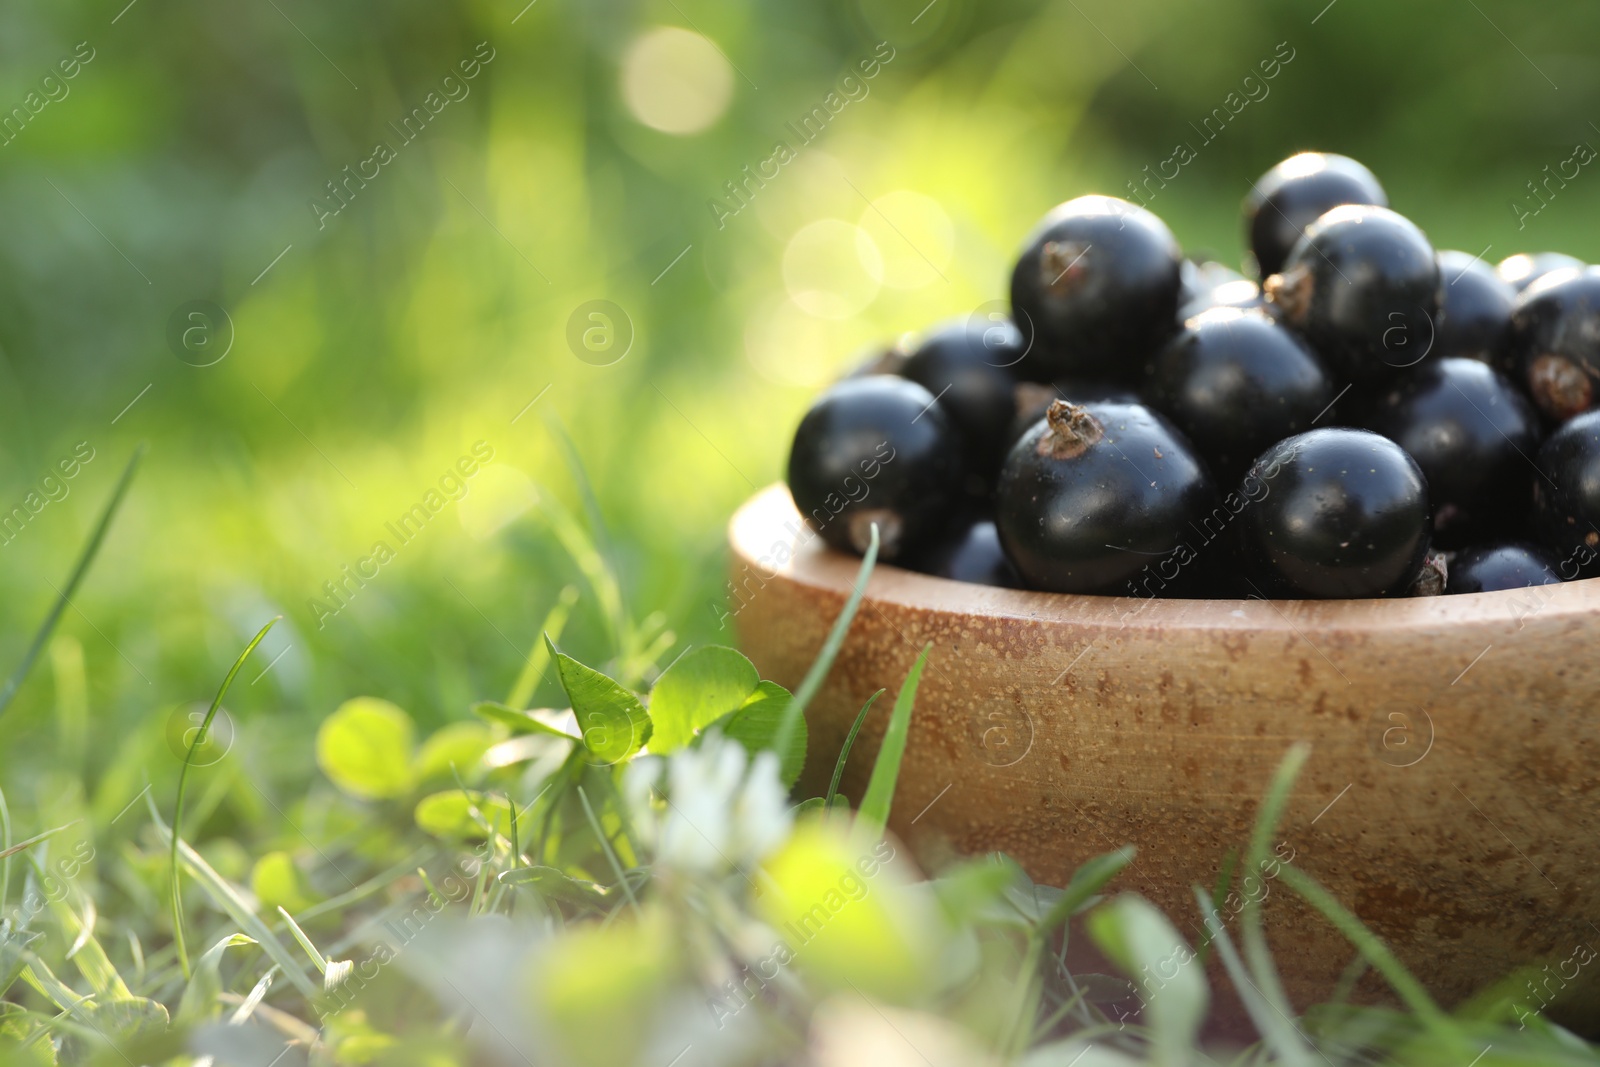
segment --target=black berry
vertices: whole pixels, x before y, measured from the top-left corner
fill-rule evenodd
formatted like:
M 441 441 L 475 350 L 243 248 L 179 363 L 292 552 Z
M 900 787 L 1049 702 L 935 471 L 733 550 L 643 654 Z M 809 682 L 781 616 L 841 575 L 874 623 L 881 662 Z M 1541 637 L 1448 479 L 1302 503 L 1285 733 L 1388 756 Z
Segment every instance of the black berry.
M 910 565 L 923 572 L 954 580 L 994 586 L 1017 588 L 1021 586 L 1020 578 L 1002 549 L 994 521 L 979 520 L 962 530 L 955 536 L 942 541 L 916 557 Z
M 1245 200 L 1243 210 L 1245 239 L 1256 260 L 1261 278 L 1281 271 L 1292 248 L 1309 225 L 1330 209 L 1345 204 L 1388 206 L 1387 196 L 1373 174 L 1357 161 L 1334 153 L 1303 152 L 1279 163 L 1258 180 Z
M 1496 265 L 1496 273 L 1516 290 L 1521 291 L 1546 274 L 1563 269 L 1585 267 L 1584 261 L 1572 256 L 1560 253 L 1545 252 L 1541 253 L 1520 253 L 1508 257 Z
M 1368 384 L 1394 376 L 1396 369 L 1413 366 L 1426 356 L 1434 341 L 1434 320 L 1439 308 L 1440 273 L 1435 254 L 1425 235 L 1410 221 L 1386 208 L 1350 205 L 1332 209 L 1312 224 L 1290 253 L 1282 271 L 1263 282 L 1264 295 L 1280 309 L 1284 321 L 1307 338 L 1337 378 Z
M 1429 543 L 1429 513 L 1426 479 L 1414 460 L 1397 444 L 1377 434 L 1361 430 L 1326 427 L 1280 441 L 1255 461 L 1239 492 L 1254 502 L 1240 511 L 1242 553 L 1260 595 L 1317 598 L 1358 598 L 1396 595 L 1407 591 L 1422 570 Z
M 1215 495 L 1206 472 L 1180 433 L 1156 413 L 1142 406 L 1099 403 L 1076 405 L 1057 400 L 1046 417 L 1015 444 L 1002 467 L 996 502 L 996 523 L 1002 545 L 1027 585 L 1071 594 L 1113 590 L 1155 558 L 1168 556 L 1189 534 L 1190 524 L 1208 511 Z
M 1555 558 L 1544 548 L 1521 542 L 1511 542 L 1466 549 L 1456 553 L 1450 564 L 1445 593 L 1450 594 L 1477 593 L 1508 589 L 1557 584 L 1562 581 Z
M 1127 381 L 1136 377 L 1143 363 L 1173 329 L 1180 298 L 1180 247 L 1168 227 L 1153 213 L 1120 199 L 1087 195 L 1058 206 L 1037 225 L 1016 262 L 1011 281 L 1012 316 L 1021 331 L 1033 338 L 1033 350 L 1016 368 L 1020 377 L 1047 382 L 1065 375 Z
M 1480 258 L 1461 251 L 1440 251 L 1438 257 L 1443 287 L 1441 304 L 1432 354 L 1439 357 L 1465 357 L 1485 361 L 1507 374 L 1510 365 L 1505 356 L 1516 290 Z
M 1266 302 L 1257 283 L 1245 278 L 1223 283 L 1186 303 L 1179 311 L 1179 320 L 1183 322 L 1211 308 L 1226 307 L 1261 310 L 1271 315 L 1276 315 L 1276 309 Z
M 1242 274 L 1215 260 L 1204 260 L 1198 261 L 1185 258 L 1180 265 L 1180 307 L 1200 299 L 1228 283 L 1246 280 Z
M 893 342 L 877 343 L 860 350 L 850 362 L 848 370 L 841 376 L 841 381 L 876 375 L 899 375 L 907 357 L 907 337 Z
M 1437 544 L 1452 547 L 1510 531 L 1510 523 L 1522 521 L 1534 473 L 1533 461 L 1541 435 L 1537 414 L 1525 397 L 1489 365 L 1465 357 L 1432 361 L 1418 368 L 1405 384 L 1377 401 L 1367 421 L 1368 427 L 1398 443 L 1417 463 L 1427 479 Z
M 962 438 L 943 408 L 923 386 L 896 377 L 877 375 L 840 382 L 814 402 L 796 431 L 788 466 L 788 484 L 800 514 L 830 545 L 860 554 L 867 549 L 873 521 L 880 527 L 880 553 L 886 561 L 939 539 L 959 507 L 964 469 Z
M 1596 379 L 1600 376 L 1600 267 L 1564 269 L 1544 275 L 1520 294 L 1512 314 L 1509 348 L 1537 405 L 1553 420 L 1560 422 L 1597 405 Z
M 1014 415 L 1007 434 L 1007 449 L 1045 416 L 1051 404 L 1058 399 L 1077 404 L 1100 402 L 1123 404 L 1137 404 L 1142 401 L 1134 391 L 1124 386 L 1110 383 L 1060 379 L 1053 383 L 1045 384 L 1029 382 L 1018 383 L 1014 392 Z
M 1259 311 L 1215 307 L 1191 319 L 1156 357 L 1145 385 L 1147 400 L 1182 430 L 1222 484 L 1234 484 L 1255 457 L 1276 441 L 1310 427 L 1313 419 L 1326 410 L 1335 393 L 1320 362 L 1300 339 Z
M 1600 492 L 1600 411 L 1590 411 L 1572 419 L 1553 432 L 1538 451 L 1537 463 L 1539 476 L 1534 481 L 1534 513 L 1540 540 L 1563 560 L 1563 567 L 1581 571 L 1586 578 L 1600 572 Z
M 983 476 L 993 476 L 1009 442 L 1007 434 L 1016 412 L 1014 393 L 1016 384 L 1011 372 L 997 361 L 997 353 L 988 346 L 989 324 L 965 319 L 948 323 L 932 331 L 905 357 L 899 374 L 929 390 L 965 437 L 970 468 Z

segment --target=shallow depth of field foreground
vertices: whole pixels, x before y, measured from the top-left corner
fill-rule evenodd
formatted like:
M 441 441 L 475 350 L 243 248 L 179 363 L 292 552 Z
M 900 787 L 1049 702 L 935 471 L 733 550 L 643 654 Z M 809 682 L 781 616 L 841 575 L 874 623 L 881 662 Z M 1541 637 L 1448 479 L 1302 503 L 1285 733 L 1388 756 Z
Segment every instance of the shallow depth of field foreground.
M 0 1066 L 756 1067 L 1600 1065 L 1600 673 L 1590 647 L 1600 626 L 1600 275 L 1600 9 L 1576 1 L 1432 0 L 1397 7 L 1364 0 L 840 0 L 795 6 L 682 0 L 456 0 L 366 5 L 295 0 L 16 0 L 0 19 Z M 1307 208 L 1305 176 L 1325 166 L 1350 190 Z

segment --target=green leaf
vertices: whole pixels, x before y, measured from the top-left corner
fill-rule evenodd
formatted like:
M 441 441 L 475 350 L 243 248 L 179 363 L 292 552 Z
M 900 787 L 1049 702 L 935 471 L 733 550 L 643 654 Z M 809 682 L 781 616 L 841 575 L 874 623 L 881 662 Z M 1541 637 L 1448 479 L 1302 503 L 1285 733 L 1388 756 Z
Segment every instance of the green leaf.
M 617 763 L 629 758 L 639 750 L 650 736 L 650 720 L 638 698 L 614 680 L 560 652 L 546 637 L 563 687 L 568 696 L 586 748 L 602 763 Z
M 1063 891 L 1040 920 L 1037 936 L 1047 936 L 1090 901 L 1112 878 L 1132 862 L 1136 851 L 1132 845 L 1125 845 L 1115 851 L 1095 857 L 1077 868 Z
M 280 906 L 291 912 L 304 911 L 313 904 L 304 882 L 289 853 L 280 850 L 266 853 L 255 862 L 250 876 L 251 888 L 263 907 L 269 910 Z
M 177 1011 L 177 1021 L 181 1024 L 193 1024 L 216 1016 L 220 1011 L 219 996 L 222 991 L 222 983 L 219 971 L 223 954 L 228 947 L 257 944 L 256 940 L 242 933 L 233 933 L 221 939 L 196 960 L 192 976 L 185 988 Z
M 419 750 L 413 762 L 413 777 L 418 783 L 438 778 L 451 779 L 456 772 L 464 777 L 479 766 L 483 756 L 493 742 L 490 732 L 484 724 L 474 721 L 450 722 L 428 737 Z
M 785 711 L 792 698 L 787 690 L 772 681 L 761 681 L 742 706 L 727 717 L 722 724 L 723 734 L 740 742 L 751 755 L 764 750 L 774 750 L 781 732 Z M 798 722 L 798 729 L 790 731 L 786 751 L 780 753 L 780 777 L 786 787 L 792 787 L 802 771 L 806 757 L 807 737 L 806 726 L 803 719 Z
M 1143 1020 L 1149 1030 L 1153 1064 L 1169 1067 L 1183 1067 L 1190 1062 L 1196 1037 L 1204 1019 L 1208 1001 L 1208 988 L 1203 968 L 1185 939 L 1156 907 L 1141 897 L 1126 893 L 1091 913 L 1086 924 L 1093 941 L 1129 976 L 1136 979 L 1144 1005 Z
M 572 741 L 582 740 L 541 719 L 540 714 L 548 714 L 548 709 L 521 711 L 497 702 L 480 702 L 472 706 L 473 712 L 488 721 L 506 725 L 515 734 L 539 733 Z
M 871 836 L 881 836 L 888 819 L 909 729 L 910 718 L 921 674 L 933 647 L 930 642 L 923 648 L 898 694 L 868 785 L 858 812 L 858 825 Z
M 509 805 L 503 797 L 477 791 L 455 789 L 432 794 L 421 799 L 414 809 L 414 817 L 419 828 L 432 835 L 448 839 L 481 839 L 487 836 L 486 826 L 502 836 L 509 836 L 511 817 Z
M 345 792 L 364 799 L 391 798 L 405 793 L 412 785 L 413 724 L 409 715 L 394 704 L 378 698 L 360 697 L 344 702 L 320 727 L 316 741 L 317 760 L 327 777 Z
M 687 746 L 700 731 L 741 707 L 756 690 L 761 680 L 755 666 L 737 650 L 723 646 L 710 645 L 693 649 L 680 656 L 660 676 L 650 694 L 649 714 L 652 725 L 651 753 L 663 755 Z

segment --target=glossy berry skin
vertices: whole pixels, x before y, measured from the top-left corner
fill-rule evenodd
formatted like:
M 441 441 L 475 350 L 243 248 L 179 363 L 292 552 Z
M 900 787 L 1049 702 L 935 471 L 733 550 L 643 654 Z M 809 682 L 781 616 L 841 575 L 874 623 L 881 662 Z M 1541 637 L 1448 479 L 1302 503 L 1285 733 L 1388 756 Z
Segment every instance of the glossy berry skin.
M 1241 553 L 1259 595 L 1324 599 L 1381 597 L 1404 594 L 1422 570 L 1429 543 L 1430 518 L 1425 477 L 1410 456 L 1393 441 L 1364 430 L 1325 427 L 1281 441 L 1256 460 L 1240 488 L 1239 494 L 1254 501 L 1240 512 Z
M 914 569 L 943 578 L 978 584 L 1011 588 L 1021 588 L 1021 580 L 1002 549 L 994 522 L 979 519 L 953 537 L 920 554 L 910 564 Z
M 1554 271 L 1570 268 L 1581 268 L 1587 265 L 1581 259 L 1561 253 L 1545 252 L 1541 253 L 1519 253 L 1508 257 L 1496 265 L 1496 273 L 1519 293 L 1545 275 Z
M 1215 260 L 1198 261 L 1185 258 L 1180 265 L 1180 307 L 1201 299 L 1218 288 L 1232 282 L 1246 280 L 1242 274 Z
M 1169 228 L 1153 213 L 1125 201 L 1105 196 L 1084 196 L 1056 207 L 1038 224 L 1019 255 L 1011 279 L 1012 316 L 1021 332 L 1033 338 L 1033 349 L 1018 368 L 1019 375 L 1035 381 L 1050 381 L 1066 375 L 1117 381 L 1133 381 L 1146 359 L 1173 329 L 1180 298 L 1181 251 Z
M 1534 516 L 1540 542 L 1560 558 L 1561 575 L 1571 578 L 1575 571 L 1588 578 L 1600 573 L 1600 493 L 1600 411 L 1591 411 L 1573 418 L 1556 430 L 1542 445 L 1536 458 L 1539 474 L 1533 482 Z
M 962 437 L 944 410 L 924 387 L 897 377 L 876 375 L 840 382 L 821 396 L 802 419 L 796 432 L 788 463 L 788 483 L 797 508 L 805 519 L 831 546 L 861 554 L 870 542 L 870 524 L 876 521 L 880 531 L 880 557 L 889 561 L 941 537 L 959 504 L 964 467 Z
M 1200 295 L 1186 303 L 1179 311 L 1179 322 L 1184 322 L 1209 309 L 1219 307 L 1260 310 L 1270 315 L 1275 315 L 1276 309 L 1265 301 L 1258 284 L 1245 278 L 1224 283 Z
M 1008 443 L 1007 432 L 1015 413 L 1014 378 L 987 345 L 989 326 L 985 322 L 962 319 L 947 323 L 929 333 L 907 356 L 898 373 L 922 386 L 939 399 L 939 403 L 965 437 L 970 467 L 976 472 L 990 477 L 997 470 Z
M 1487 362 L 1503 373 L 1510 373 L 1505 351 L 1509 335 L 1512 310 L 1517 291 L 1480 258 L 1461 251 L 1440 251 L 1438 257 L 1443 288 L 1434 346 L 1431 354 L 1438 357 L 1467 357 Z
M 1269 277 L 1262 285 L 1267 299 L 1279 308 L 1284 322 L 1307 338 L 1336 379 L 1369 384 L 1396 377 L 1398 370 L 1419 364 L 1434 344 L 1434 321 L 1439 309 L 1440 272 L 1434 251 L 1423 232 L 1407 219 L 1385 208 L 1352 205 L 1334 208 L 1314 222 L 1291 251 L 1282 272 Z
M 1192 318 L 1155 358 L 1145 384 L 1146 400 L 1182 430 L 1221 483 L 1234 484 L 1257 456 L 1275 442 L 1308 428 L 1333 400 L 1334 390 L 1319 360 L 1301 340 L 1262 312 L 1216 307 Z
M 1427 479 L 1437 545 L 1450 548 L 1511 531 L 1510 524 L 1523 521 L 1535 472 L 1531 462 L 1541 438 L 1539 419 L 1530 402 L 1503 376 L 1477 359 L 1451 358 L 1424 363 L 1403 385 L 1376 401 L 1365 425 L 1399 444 L 1417 463 Z
M 1244 202 L 1243 213 L 1246 243 L 1252 251 L 1262 279 L 1283 269 L 1290 251 L 1308 226 L 1332 208 L 1350 203 L 1388 207 L 1386 194 L 1371 171 L 1351 158 L 1329 153 L 1305 152 L 1286 159 L 1260 178 Z
M 1215 495 L 1208 474 L 1178 430 L 1145 406 L 1102 403 L 1073 405 L 1063 401 L 1053 404 L 1046 419 L 1028 431 L 1012 448 L 1002 469 L 996 497 L 996 525 L 1005 551 L 1029 587 L 1068 593 L 1095 593 L 1116 590 L 1155 558 L 1167 556 L 1191 535 L 1190 524 L 1209 511 Z
M 1510 542 L 1466 549 L 1456 554 L 1450 565 L 1445 594 L 1463 594 L 1557 584 L 1562 581 L 1555 558 L 1544 548 L 1521 542 Z
M 1580 269 L 1564 269 L 1546 274 L 1521 293 L 1512 313 L 1509 350 L 1519 367 L 1528 391 L 1543 413 L 1557 423 L 1596 406 L 1600 398 L 1600 291 L 1600 266 Z

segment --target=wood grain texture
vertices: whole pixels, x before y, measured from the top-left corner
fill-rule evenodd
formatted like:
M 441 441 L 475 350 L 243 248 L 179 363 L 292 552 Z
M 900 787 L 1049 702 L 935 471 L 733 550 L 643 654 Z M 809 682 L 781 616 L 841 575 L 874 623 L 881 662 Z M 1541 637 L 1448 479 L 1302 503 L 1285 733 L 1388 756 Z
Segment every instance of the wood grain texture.
M 1600 1003 L 1600 962 L 1562 963 L 1600 950 L 1600 777 L 1596 770 L 1600 674 L 1600 580 L 1489 594 L 1376 601 L 1176 601 L 1058 595 L 973 586 L 883 566 L 875 572 L 841 655 L 810 711 L 811 753 L 803 784 L 819 795 L 854 715 L 873 691 L 896 691 L 924 642 L 936 646 L 920 689 L 890 827 L 930 866 L 955 855 L 1005 850 L 1041 882 L 1061 885 L 1080 862 L 1128 842 L 1139 856 L 1116 884 L 1156 901 L 1195 940 L 1201 925 L 1190 886 L 1211 886 L 1228 849 L 1244 850 L 1260 797 L 1289 744 L 1302 739 L 1314 745 L 1277 837 L 1281 854 L 1320 881 L 1386 940 L 1440 1000 L 1453 1004 L 1522 964 L 1550 965 L 1521 1000 Z M 783 486 L 772 486 L 748 502 L 732 520 L 731 620 L 762 675 L 793 687 L 815 657 L 860 565 L 806 533 Z M 1291 996 L 1300 1007 L 1326 998 L 1354 953 L 1348 943 L 1279 884 L 1261 878 L 1269 935 Z M 886 718 L 872 715 L 844 775 L 846 792 L 859 798 Z M 1564 1018 L 1593 1030 L 1600 1022 L 1567 1009 Z M 1237 934 L 1237 900 L 1220 915 Z M 1369 974 L 1362 995 L 1385 995 Z

